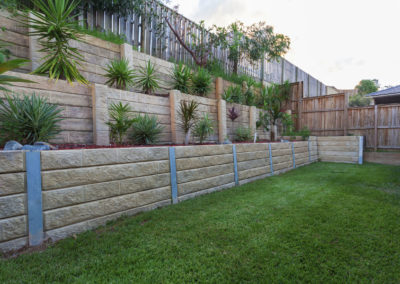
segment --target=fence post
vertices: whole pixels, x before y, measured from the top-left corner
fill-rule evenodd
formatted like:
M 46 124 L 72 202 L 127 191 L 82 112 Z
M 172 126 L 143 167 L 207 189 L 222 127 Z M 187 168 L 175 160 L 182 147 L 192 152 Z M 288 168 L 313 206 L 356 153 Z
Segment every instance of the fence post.
M 235 184 L 238 185 L 239 185 L 238 168 L 237 163 L 237 159 L 236 146 L 234 143 L 232 146 L 233 155 L 234 167 L 234 176 Z
M 378 105 L 375 104 L 374 107 L 374 150 L 376 153 L 378 146 Z
M 178 203 L 177 181 L 176 161 L 175 148 L 173 147 L 169 147 L 169 151 L 170 169 L 171 191 L 172 203 L 174 204 Z
M 227 124 L 226 105 L 226 101 L 221 99 L 220 98 L 217 102 L 218 120 L 218 129 L 219 143 L 223 143 L 224 142 L 226 137 L 227 137 Z
M 349 98 L 348 94 L 345 93 L 344 96 L 344 109 L 343 122 L 344 132 L 344 136 L 347 136 L 348 126 L 348 106 Z
M 358 157 L 359 155 L 358 159 L 359 157 L 358 162 L 359 164 L 363 164 L 363 150 L 364 138 L 363 136 L 359 136 L 359 153 Z
M 27 194 L 28 229 L 29 231 L 29 246 L 37 246 L 42 244 L 44 235 L 43 230 L 43 223 L 42 200 L 42 194 L 41 171 L 41 155 L 40 151 L 27 151 L 26 154 L 26 160 Z
M 274 175 L 273 163 L 272 158 L 272 152 L 271 145 L 270 142 L 268 145 L 269 149 L 269 156 L 270 166 L 271 174 Z

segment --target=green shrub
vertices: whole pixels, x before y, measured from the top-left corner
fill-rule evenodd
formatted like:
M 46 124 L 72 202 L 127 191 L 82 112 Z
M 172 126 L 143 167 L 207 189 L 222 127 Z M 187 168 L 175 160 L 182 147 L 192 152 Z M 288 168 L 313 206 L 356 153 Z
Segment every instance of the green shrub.
M 61 130 L 58 123 L 62 120 L 60 115 L 61 111 L 58 106 L 48 103 L 47 99 L 39 97 L 34 94 L 30 96 L 25 95 L 21 98 L 15 95 L 6 95 L 4 99 L 0 99 L 0 138 L 2 143 L 9 140 L 15 140 L 25 144 L 32 144 L 39 141 L 46 142 L 55 137 Z
M 243 104 L 244 100 L 245 100 L 243 95 L 242 90 L 240 86 L 235 85 L 233 86 L 229 86 L 225 91 L 222 97 L 226 102 L 230 103 L 234 103 Z
M 303 140 L 307 140 L 311 134 L 311 132 L 307 126 L 304 127 L 298 132 L 299 136 L 302 136 Z
M 206 69 L 202 68 L 198 68 L 197 72 L 196 73 L 192 75 L 192 92 L 196 95 L 203 96 L 207 96 L 207 94 L 211 91 L 212 77 Z
M 182 128 L 185 134 L 185 145 L 189 144 L 190 137 L 190 133 L 192 129 L 196 124 L 198 118 L 197 113 L 197 111 L 199 104 L 193 100 L 189 102 L 185 101 L 180 101 L 180 106 L 178 112 L 179 117 L 180 115 L 180 125 Z
M 106 41 L 120 45 L 126 42 L 126 38 L 125 35 L 122 35 L 114 33 L 108 30 L 104 31 L 99 30 L 95 29 L 88 29 L 81 26 L 77 26 L 76 29 L 80 32 L 84 34 L 90 35 L 94 37 L 99 38 Z
M 106 84 L 111 87 L 115 85 L 117 89 L 121 89 L 126 90 L 129 86 L 133 85 L 134 77 L 134 70 L 129 67 L 129 60 L 125 59 L 115 60 L 109 63 L 104 70 L 106 71 L 105 77 L 107 78 Z
M 360 107 L 369 106 L 372 100 L 371 98 L 365 96 L 360 94 L 355 94 L 357 95 L 350 96 L 349 101 L 349 106 L 352 107 Z
M 246 127 L 238 127 L 235 132 L 235 141 L 242 142 L 247 142 L 252 140 L 251 129 Z
M 146 114 L 143 116 L 140 115 L 135 118 L 133 125 L 133 131 L 131 137 L 135 144 L 154 144 L 158 142 L 163 129 L 163 128 L 158 122 L 156 116 L 150 116 Z
M 131 111 L 130 106 L 127 104 L 123 105 L 120 101 L 119 103 L 112 103 L 109 108 L 109 115 L 112 120 L 106 123 L 110 129 L 110 137 L 113 142 L 117 144 L 122 144 L 127 132 L 131 127 L 135 119 L 130 118 L 129 114 Z
M 39 51 L 46 54 L 42 59 L 42 64 L 32 73 L 37 74 L 48 74 L 51 79 L 65 79 L 71 82 L 76 81 L 85 84 L 89 83 L 78 71 L 77 67 L 83 59 L 79 52 L 76 48 L 70 46 L 69 43 L 73 40 L 78 40 L 80 33 L 76 28 L 77 22 L 71 19 L 78 17 L 75 12 L 80 2 L 75 0 L 33 0 L 32 2 L 36 8 L 30 12 L 35 16 L 30 19 L 27 13 L 23 15 L 28 21 L 27 25 L 33 30 L 29 35 L 38 36 L 39 43 L 42 47 Z
M 145 67 L 143 67 L 139 69 L 139 73 L 134 81 L 135 86 L 139 88 L 146 94 L 152 94 L 155 90 L 159 88 L 159 78 L 157 74 L 156 75 L 155 65 L 151 63 L 150 59 L 146 64 Z
M 195 136 L 199 138 L 201 145 L 203 142 L 206 138 L 214 133 L 213 123 L 212 122 L 208 115 L 209 114 L 204 114 L 203 118 L 199 120 L 195 127 L 194 132 Z
M 180 91 L 187 94 L 190 92 L 191 74 L 191 72 L 189 68 L 185 66 L 181 63 L 177 64 L 179 65 L 176 64 L 174 68 L 172 76 L 173 82 L 172 88 Z

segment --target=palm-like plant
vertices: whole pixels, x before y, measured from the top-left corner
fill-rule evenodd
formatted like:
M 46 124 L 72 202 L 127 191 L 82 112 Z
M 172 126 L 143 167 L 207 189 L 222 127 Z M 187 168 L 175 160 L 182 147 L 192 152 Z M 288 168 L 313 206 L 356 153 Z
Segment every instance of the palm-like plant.
M 213 124 L 207 113 L 203 115 L 203 117 L 196 125 L 194 131 L 195 136 L 196 136 L 199 138 L 200 142 L 201 145 L 205 139 L 209 136 L 213 134 L 214 132 Z
M 190 83 L 192 74 L 189 68 L 180 63 L 181 64 L 175 65 L 174 70 L 172 75 L 173 83 L 172 88 L 180 91 L 187 94 L 190 92 Z
M 0 99 L 0 126 L 1 140 L 16 140 L 22 143 L 28 144 L 32 144 L 38 141 L 48 142 L 52 138 L 61 131 L 58 123 L 62 120 L 60 114 L 61 110 L 58 106 L 50 104 L 46 99 L 37 96 L 34 94 L 30 96 L 25 95 L 22 99 L 15 95 L 10 96 L 6 94 L 5 99 Z
M 51 79 L 65 79 L 71 82 L 76 81 L 85 84 L 89 83 L 80 73 L 77 67 L 83 59 L 76 48 L 70 46 L 69 43 L 72 40 L 78 40 L 80 33 L 76 28 L 77 22 L 73 20 L 77 16 L 74 12 L 79 4 L 79 0 L 32 0 L 33 4 L 37 9 L 31 11 L 33 18 L 26 14 L 22 15 L 29 20 L 26 25 L 33 30 L 30 34 L 34 36 L 38 36 L 38 42 L 42 47 L 39 51 L 46 54 L 42 59 L 42 64 L 32 73 L 37 74 L 48 74 Z
M 1 62 L 0 65 L 0 90 L 3 91 L 7 91 L 9 90 L 1 85 L 12 86 L 11 82 L 16 82 L 35 83 L 32 81 L 28 80 L 19 78 L 15 76 L 5 75 L 4 74 L 5 72 L 10 71 L 14 69 L 19 68 L 29 61 L 30 60 L 22 59 L 14 59 L 9 61 Z
M 185 101 L 181 101 L 180 103 L 180 107 L 178 111 L 178 115 L 180 116 L 180 125 L 182 128 L 185 134 L 185 145 L 188 145 L 189 143 L 191 131 L 192 129 L 196 124 L 198 116 L 197 115 L 197 111 L 199 104 L 193 100 L 189 102 Z
M 123 58 L 125 59 L 117 60 L 113 61 L 107 65 L 105 69 L 106 73 L 105 77 L 107 78 L 106 84 L 111 87 L 115 85 L 117 89 L 121 89 L 126 90 L 128 86 L 132 85 L 133 84 L 133 80 L 135 76 L 134 74 L 134 70 L 129 67 L 129 63 L 127 59 Z
M 159 124 L 156 116 L 150 116 L 146 114 L 143 116 L 139 115 L 133 124 L 133 128 L 132 137 L 133 141 L 137 144 L 153 144 L 157 143 L 159 139 L 163 129 L 163 127 Z
M 135 120 L 131 118 L 129 114 L 131 111 L 130 106 L 127 104 L 123 105 L 120 101 L 119 103 L 112 103 L 109 108 L 109 115 L 112 120 L 106 123 L 110 128 L 110 136 L 111 140 L 118 144 L 122 144 L 125 136 L 127 132 L 131 127 Z
M 203 68 L 199 68 L 197 72 L 196 73 L 192 75 L 192 90 L 195 95 L 204 96 L 205 96 L 209 93 L 211 89 L 212 77 L 207 70 Z
M 142 91 L 146 94 L 152 94 L 155 90 L 159 88 L 159 78 L 157 74 L 156 73 L 155 65 L 151 63 L 150 59 L 143 68 L 139 69 L 139 73 L 136 77 L 136 79 L 134 82 L 135 86 L 142 89 Z

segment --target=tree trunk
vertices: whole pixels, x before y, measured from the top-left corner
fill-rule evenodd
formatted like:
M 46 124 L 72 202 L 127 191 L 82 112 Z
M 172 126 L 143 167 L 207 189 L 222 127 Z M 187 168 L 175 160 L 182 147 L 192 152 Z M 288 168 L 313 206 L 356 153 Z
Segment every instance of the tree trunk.
M 191 129 L 189 129 L 185 136 L 185 145 L 188 145 L 190 140 Z

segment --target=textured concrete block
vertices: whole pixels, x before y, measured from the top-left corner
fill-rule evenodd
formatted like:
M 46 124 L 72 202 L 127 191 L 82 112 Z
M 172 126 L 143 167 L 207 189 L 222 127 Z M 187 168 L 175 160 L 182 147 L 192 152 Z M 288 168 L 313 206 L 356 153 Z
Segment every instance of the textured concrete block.
M 24 152 L 16 151 L 0 151 L 0 173 L 4 173 L 15 172 L 24 171 L 25 169 L 25 165 L 24 158 L 25 154 Z
M 19 173 L 0 174 L 0 196 L 25 192 L 25 174 L 26 173 L 23 172 Z
M 196 180 L 203 179 L 216 176 L 223 175 L 234 172 L 233 165 L 231 164 L 226 164 L 222 165 L 218 165 L 214 166 L 195 169 L 186 170 L 177 172 L 177 180 L 178 184 L 185 183 Z
M 237 153 L 250 152 L 264 151 L 268 151 L 268 144 L 266 143 L 246 143 L 244 144 L 238 144 L 236 145 Z
M 267 167 L 251 168 L 253 169 L 244 170 L 239 172 L 239 180 L 244 180 L 250 178 L 252 178 L 258 176 L 266 175 L 272 173 L 270 172 L 270 168 L 268 165 Z
M 0 197 L 0 219 L 26 214 L 26 194 L 18 194 L 16 195 L 12 195 L 8 196 Z
M 114 164 L 118 163 L 118 160 L 117 149 L 84 149 L 86 150 L 82 150 L 83 157 L 82 158 L 82 162 L 83 166 L 90 166 L 105 165 Z
M 261 159 L 254 160 L 239 162 L 238 165 L 238 169 L 239 173 L 241 171 L 248 170 L 254 168 L 265 167 L 269 166 L 269 159 L 265 158 L 263 158 Z
M 232 145 L 207 145 L 203 146 L 182 146 L 176 147 L 176 158 L 178 159 L 183 158 L 203 156 L 210 156 L 214 155 L 231 154 L 232 152 Z
M 273 155 L 272 160 L 274 165 L 277 164 L 286 162 L 290 162 L 292 163 L 293 161 L 292 154 L 290 154 L 286 155 L 278 156 L 274 157 Z
M 233 182 L 234 182 L 234 175 L 233 173 L 231 174 L 227 174 L 222 176 L 218 176 L 205 179 L 199 180 L 178 185 L 178 195 L 181 196 L 190 193 L 203 190 L 217 187 L 225 184 L 229 184 Z
M 167 187 L 170 185 L 170 176 L 169 172 L 164 174 L 154 175 L 136 178 L 121 180 L 120 183 L 120 195 L 125 194 L 137 192 L 156 188 Z
M 0 225 L 1 231 L 0 242 L 20 237 L 27 236 L 28 232 L 27 231 L 27 218 L 24 214 L 24 216 L 20 216 L 6 219 L 0 220 Z
M 168 147 L 144 147 L 142 148 L 121 148 L 117 149 L 118 155 L 118 159 L 120 163 L 124 163 L 143 162 L 148 161 L 167 160 L 169 159 L 168 152 Z
M 227 164 L 231 164 L 233 169 L 233 155 L 231 154 L 223 154 L 225 155 L 205 156 L 203 157 L 185 158 L 178 159 L 176 162 L 177 166 L 177 170 L 179 171 L 198 168 L 207 167 L 218 165 Z
M 267 150 L 262 150 L 264 151 L 251 152 L 247 152 L 237 153 L 237 158 L 239 163 L 240 162 L 245 161 L 258 159 L 269 158 L 269 151 Z
M 42 170 L 61 169 L 74 168 L 83 166 L 82 159 L 82 150 L 61 150 L 59 151 L 45 151 L 41 152 L 41 164 Z

